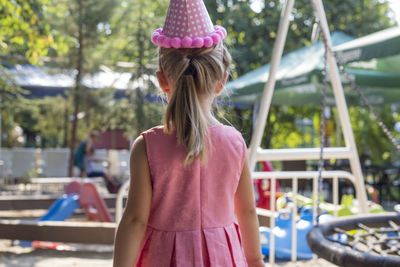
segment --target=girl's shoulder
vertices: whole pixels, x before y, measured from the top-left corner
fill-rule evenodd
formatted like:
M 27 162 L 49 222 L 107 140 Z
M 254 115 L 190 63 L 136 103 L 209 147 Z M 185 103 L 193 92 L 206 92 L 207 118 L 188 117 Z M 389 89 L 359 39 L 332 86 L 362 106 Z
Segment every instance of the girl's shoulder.
M 236 128 L 230 125 L 226 125 L 221 123 L 222 124 L 220 124 L 213 126 L 210 127 L 210 130 L 212 130 L 222 135 L 224 135 L 228 138 L 237 138 L 241 140 L 243 140 L 243 138 L 241 132 L 236 129 Z
M 157 125 L 159 126 L 155 126 L 147 130 L 142 132 L 140 135 L 146 136 L 147 135 L 155 135 L 153 134 L 163 133 L 164 131 L 164 126 L 162 125 Z
M 225 139 L 233 141 L 233 140 L 237 140 L 241 143 L 245 143 L 245 142 L 242 136 L 241 132 L 234 127 L 232 126 L 219 123 L 220 124 L 214 125 L 209 127 L 209 132 L 213 135 L 217 135 Z M 174 137 L 174 135 L 172 135 L 165 133 L 163 125 L 159 125 L 154 127 L 153 127 L 141 133 L 144 137 L 148 137 L 165 136 Z

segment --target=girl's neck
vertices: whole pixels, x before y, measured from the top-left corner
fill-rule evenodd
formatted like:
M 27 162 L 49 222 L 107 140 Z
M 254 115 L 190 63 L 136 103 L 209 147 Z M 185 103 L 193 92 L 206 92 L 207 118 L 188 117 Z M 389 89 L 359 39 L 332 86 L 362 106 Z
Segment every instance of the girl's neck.
M 214 126 L 220 124 L 222 124 L 212 115 L 213 114 L 209 111 L 207 115 L 206 114 L 207 124 L 209 126 Z
M 214 98 L 215 97 L 205 97 L 207 98 L 203 98 L 200 102 L 201 108 L 202 106 L 203 113 L 205 116 L 207 121 L 207 125 L 210 126 L 212 126 L 220 124 L 220 122 L 216 119 L 212 113 L 211 109 Z

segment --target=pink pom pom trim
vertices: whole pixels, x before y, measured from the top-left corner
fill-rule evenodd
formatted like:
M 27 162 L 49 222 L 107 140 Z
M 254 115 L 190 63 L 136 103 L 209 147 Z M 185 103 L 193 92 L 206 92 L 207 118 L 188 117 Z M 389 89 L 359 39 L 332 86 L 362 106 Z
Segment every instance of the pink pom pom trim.
M 192 43 L 193 43 L 191 38 L 186 36 L 187 37 L 185 37 L 181 40 L 182 44 L 183 49 L 184 48 L 188 48 L 192 47 Z
M 155 44 L 157 44 L 157 38 L 158 38 L 160 34 L 156 32 L 154 33 L 153 34 L 151 38 L 152 42 Z
M 161 34 L 162 35 L 160 35 L 156 38 L 155 39 L 157 45 L 162 46 L 163 46 L 164 38 L 165 40 L 166 36 Z
M 181 48 L 181 39 L 177 37 L 174 37 L 171 41 L 171 46 L 178 49 Z
M 163 47 L 170 48 L 171 46 L 171 38 L 169 37 L 165 37 L 164 41 L 163 42 Z
M 192 47 L 193 46 L 197 48 L 199 48 L 203 47 L 204 43 L 203 38 L 197 37 L 193 39 Z
M 221 38 L 219 34 L 215 33 L 214 32 L 211 36 L 212 39 L 214 44 L 216 44 L 220 42 L 221 40 Z
M 211 47 L 213 45 L 213 41 L 211 37 L 205 37 L 204 40 L 204 46 L 207 47 Z
M 157 45 L 163 47 L 170 48 L 172 47 L 177 49 L 182 48 L 193 48 L 210 47 L 214 44 L 216 44 L 223 40 L 226 37 L 227 33 L 224 27 L 217 25 L 214 27 L 214 31 L 207 35 L 203 37 L 191 37 L 185 36 L 184 38 L 169 36 L 163 34 L 162 28 L 155 30 L 151 38 L 152 42 Z

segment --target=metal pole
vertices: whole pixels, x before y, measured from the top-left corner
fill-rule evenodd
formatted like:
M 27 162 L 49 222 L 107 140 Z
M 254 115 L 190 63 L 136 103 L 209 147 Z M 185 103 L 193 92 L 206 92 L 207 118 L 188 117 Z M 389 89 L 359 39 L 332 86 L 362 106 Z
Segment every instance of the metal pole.
M 115 207 L 115 221 L 117 224 L 118 225 L 122 217 L 124 209 L 123 204 L 123 200 L 125 193 L 129 188 L 130 184 L 130 179 L 127 179 L 120 188 L 117 195 Z
M 360 213 L 368 213 L 367 200 L 363 176 L 353 133 L 351 126 L 347 105 L 345 100 L 343 88 L 341 82 L 336 60 L 335 59 L 333 54 L 329 52 L 327 56 L 327 60 L 332 87 L 342 128 L 346 146 L 350 148 L 351 154 L 349 159 L 352 172 L 356 179 L 355 182 L 356 192 L 360 205 Z M 315 12 L 325 33 L 327 40 L 327 44 L 331 52 L 332 50 L 332 43 L 326 16 L 323 6 L 322 0 L 310 0 L 314 2 Z
M 276 74 L 282 55 L 287 35 L 289 24 L 289 17 L 293 8 L 294 2 L 296 0 L 287 0 L 281 14 L 278 30 L 277 37 L 272 51 L 272 55 L 268 80 L 264 88 L 259 111 L 257 118 L 257 122 L 252 137 L 249 152 L 249 164 L 250 170 L 254 170 L 256 162 L 256 156 L 258 147 L 260 146 L 270 106 L 275 84 L 276 78 Z

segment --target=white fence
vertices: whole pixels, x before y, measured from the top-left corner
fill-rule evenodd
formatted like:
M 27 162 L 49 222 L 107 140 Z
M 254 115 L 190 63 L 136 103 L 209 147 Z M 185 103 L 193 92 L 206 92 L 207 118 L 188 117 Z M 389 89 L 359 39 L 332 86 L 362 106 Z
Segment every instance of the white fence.
M 46 177 L 68 177 L 68 163 L 70 154 L 69 149 L 65 148 L 61 148 L 59 149 L 43 149 L 41 155 L 42 153 L 42 162 L 41 160 L 42 169 L 41 176 Z
M 296 261 L 297 255 L 297 233 L 296 228 L 297 212 L 297 208 L 298 180 L 300 179 L 313 180 L 312 193 L 314 200 L 318 199 L 318 171 L 284 171 L 282 172 L 253 172 L 252 175 L 253 179 L 270 179 L 270 184 L 274 185 L 276 180 L 292 180 L 293 207 L 292 211 L 292 218 L 291 259 L 292 262 Z M 355 178 L 351 173 L 343 171 L 323 171 L 322 174 L 323 179 L 332 179 L 332 191 L 334 210 L 334 216 L 337 216 L 337 212 L 339 208 L 339 186 L 338 188 L 339 178 L 345 179 L 349 181 L 354 185 Z M 269 242 L 269 249 L 270 253 L 269 258 L 269 264 L 275 264 L 275 237 L 272 230 Z M 270 216 L 270 228 L 274 230 L 277 213 L 275 205 L 275 201 L 271 201 L 269 214 Z M 313 220 L 315 225 L 317 212 L 317 200 L 313 202 Z M 271 192 L 270 191 L 271 200 L 274 200 L 276 195 L 275 186 L 270 186 Z M 258 209 L 258 214 L 265 215 L 262 209 Z
M 0 148 L 0 179 L 34 176 L 41 177 L 67 177 L 70 152 L 68 148 L 48 148 L 44 149 L 26 148 L 20 148 L 8 149 Z M 129 150 L 108 150 L 98 149 L 96 153 L 95 157 L 104 161 L 99 163 L 99 168 L 103 168 L 105 166 L 109 167 L 112 175 L 125 179 L 129 176 Z

